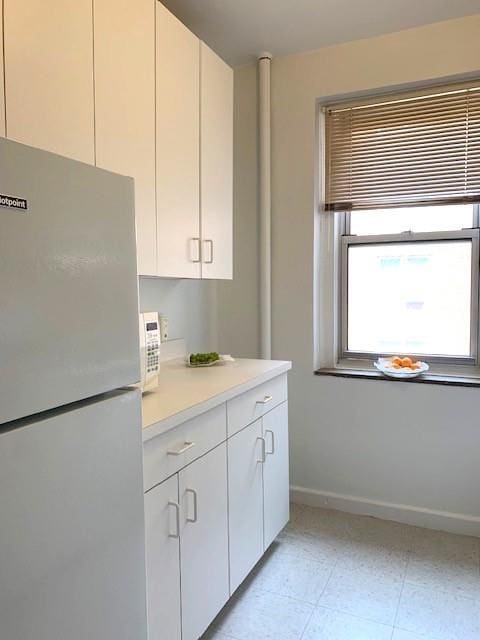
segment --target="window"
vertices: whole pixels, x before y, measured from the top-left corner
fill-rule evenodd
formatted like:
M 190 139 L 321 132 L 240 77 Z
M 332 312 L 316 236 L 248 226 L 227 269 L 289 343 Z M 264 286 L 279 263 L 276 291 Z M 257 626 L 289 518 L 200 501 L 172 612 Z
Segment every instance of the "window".
M 477 208 L 472 205 L 451 206 L 445 205 L 440 211 L 423 208 L 419 211 L 390 210 L 385 212 L 367 211 L 345 214 L 345 234 L 341 239 L 341 287 L 342 357 L 375 357 L 379 354 L 413 354 L 446 361 L 475 363 L 477 357 L 478 293 L 478 247 Z
M 376 359 L 379 355 L 408 354 L 422 357 L 432 363 L 479 365 L 479 269 L 480 135 L 480 86 L 451 87 L 364 103 L 326 107 L 326 216 L 334 216 L 337 242 L 336 293 L 336 340 L 338 360 L 361 361 Z

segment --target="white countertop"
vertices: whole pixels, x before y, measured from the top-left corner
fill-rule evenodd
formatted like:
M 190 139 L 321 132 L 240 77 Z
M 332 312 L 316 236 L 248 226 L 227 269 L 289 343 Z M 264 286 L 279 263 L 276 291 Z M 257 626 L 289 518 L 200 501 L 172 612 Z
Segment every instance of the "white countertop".
M 230 399 L 235 396 L 283 373 L 291 369 L 291 362 L 253 359 L 238 359 L 234 362 L 205 368 L 190 368 L 186 366 L 183 358 L 162 362 L 158 388 L 144 394 L 142 402 L 143 422 L 143 440 L 145 441 L 186 421 Z

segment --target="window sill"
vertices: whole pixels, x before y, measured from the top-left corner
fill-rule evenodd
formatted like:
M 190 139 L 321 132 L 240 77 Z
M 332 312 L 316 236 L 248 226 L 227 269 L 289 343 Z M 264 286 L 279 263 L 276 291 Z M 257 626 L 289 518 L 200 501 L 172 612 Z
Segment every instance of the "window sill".
M 396 378 L 392 378 L 382 375 L 379 371 L 365 369 L 329 368 L 324 368 L 314 371 L 315 375 L 324 376 L 330 376 L 355 379 L 374 380 L 398 383 L 419 384 L 431 384 L 462 387 L 471 387 L 475 388 L 480 387 L 480 377 L 468 376 L 454 376 L 434 374 L 424 374 L 416 378 L 404 379 Z

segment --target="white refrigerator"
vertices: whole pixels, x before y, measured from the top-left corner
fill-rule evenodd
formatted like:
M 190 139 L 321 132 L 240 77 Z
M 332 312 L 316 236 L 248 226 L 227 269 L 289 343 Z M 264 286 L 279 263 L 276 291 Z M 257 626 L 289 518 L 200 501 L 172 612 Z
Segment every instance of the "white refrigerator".
M 0 640 L 146 640 L 146 597 L 140 393 L 127 387 L 139 381 L 138 312 L 133 180 L 0 138 Z

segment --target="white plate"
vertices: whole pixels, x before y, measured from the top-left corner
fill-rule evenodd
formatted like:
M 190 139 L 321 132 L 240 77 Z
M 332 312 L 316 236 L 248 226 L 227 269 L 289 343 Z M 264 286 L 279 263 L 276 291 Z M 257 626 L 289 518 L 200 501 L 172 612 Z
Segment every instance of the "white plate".
M 373 365 L 383 374 L 393 378 L 405 379 L 410 378 L 416 378 L 429 370 L 429 365 L 419 360 L 420 368 L 414 371 L 406 368 L 395 369 L 389 365 L 391 358 L 379 358 Z

